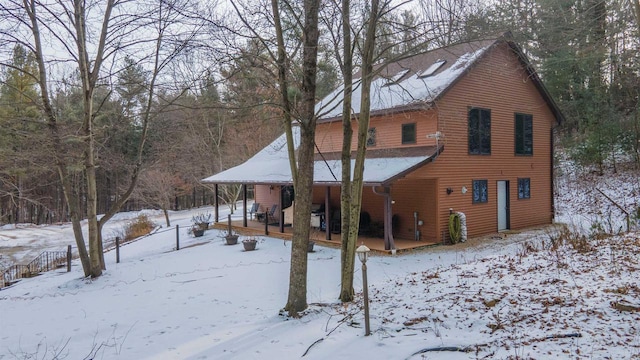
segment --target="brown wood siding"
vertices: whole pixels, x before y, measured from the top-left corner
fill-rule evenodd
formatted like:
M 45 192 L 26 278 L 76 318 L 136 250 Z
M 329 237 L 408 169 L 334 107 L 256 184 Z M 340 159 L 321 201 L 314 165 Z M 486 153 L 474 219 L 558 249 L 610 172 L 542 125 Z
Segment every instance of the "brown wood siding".
M 399 220 L 399 226 L 394 229 L 394 237 L 405 239 L 414 239 L 415 223 L 414 216 L 414 212 L 418 212 L 418 220 L 422 220 L 424 224 L 418 227 L 421 240 L 438 241 L 437 226 L 437 198 L 436 194 L 437 186 L 437 180 L 433 179 L 401 179 L 393 184 L 391 191 L 392 198 L 394 201 L 392 208 L 393 214 L 398 216 Z
M 514 54 L 504 44 L 497 47 L 472 69 L 437 103 L 438 115 L 438 129 L 444 134 L 445 151 L 432 163 L 410 174 L 408 178 L 439 178 L 437 193 L 439 198 L 438 211 L 438 226 L 441 233 L 448 233 L 449 208 L 466 213 L 469 236 L 477 236 L 497 231 L 497 180 L 509 180 L 510 216 L 510 228 L 514 229 L 550 223 L 553 217 L 550 183 L 552 177 L 550 162 L 551 155 L 550 132 L 555 122 L 554 116 Z M 491 109 L 491 155 L 468 155 L 468 121 L 467 116 L 469 107 Z M 533 114 L 533 156 L 518 156 L 514 154 L 514 113 Z M 488 203 L 472 204 L 472 183 L 473 179 L 488 180 Z M 531 178 L 531 199 L 518 200 L 517 178 Z M 447 195 L 446 188 L 452 188 L 453 194 Z M 461 191 L 464 186 L 468 190 L 465 195 Z
M 275 185 L 271 187 L 272 186 L 266 185 L 255 185 L 255 202 L 260 203 L 260 211 L 263 212 L 269 210 L 273 204 L 279 205 L 280 201 L 280 186 Z
M 439 129 L 443 134 L 445 150 L 436 160 L 396 182 L 392 185 L 393 213 L 399 215 L 400 223 L 395 232 L 397 237 L 413 239 L 413 214 L 416 210 L 424 224 L 420 229 L 423 240 L 437 241 L 448 234 L 449 208 L 467 214 L 468 235 L 472 237 L 497 232 L 497 181 L 504 180 L 509 181 L 510 217 L 510 228 L 515 229 L 550 223 L 553 216 L 551 186 L 551 130 L 555 123 L 554 115 L 506 43 L 496 47 L 454 85 L 437 103 L 434 109 L 371 118 L 371 126 L 376 128 L 376 149 L 416 146 L 435 145 L 435 140 L 425 137 Z M 491 155 L 468 155 L 468 111 L 470 107 L 489 109 L 491 113 Z M 514 134 L 516 113 L 533 115 L 533 156 L 515 156 Z M 341 151 L 342 129 L 340 122 L 318 124 L 316 142 L 321 152 L 337 152 Z M 375 194 L 368 186 L 363 192 L 362 209 L 370 214 L 373 221 L 383 221 L 383 197 Z M 481 204 L 472 204 L 472 182 L 474 180 L 488 180 L 488 202 Z M 264 207 L 278 202 L 279 188 L 269 191 L 269 186 L 256 186 L 256 200 Z M 417 123 L 416 145 L 401 145 L 402 123 Z M 530 178 L 530 199 L 518 199 L 517 178 Z M 332 187 L 330 203 L 334 210 L 340 207 L 340 187 Z M 325 187 L 314 187 L 313 203 L 324 203 Z M 352 151 L 357 148 L 354 140 Z M 448 187 L 453 191 L 447 195 Z
M 376 145 L 371 149 L 381 149 L 416 146 L 428 146 L 435 145 L 435 139 L 427 139 L 427 135 L 435 133 L 437 128 L 437 113 L 433 110 L 426 111 L 415 111 L 371 118 L 370 124 L 370 128 L 376 127 Z M 342 124 L 339 120 L 334 122 L 318 124 L 316 135 L 316 142 L 320 151 L 324 153 L 331 152 L 340 152 L 342 144 Z M 401 145 L 401 136 L 402 124 L 407 123 L 416 123 L 416 144 Z M 351 149 L 353 151 L 357 149 L 357 123 L 355 120 L 352 127 L 354 132 Z

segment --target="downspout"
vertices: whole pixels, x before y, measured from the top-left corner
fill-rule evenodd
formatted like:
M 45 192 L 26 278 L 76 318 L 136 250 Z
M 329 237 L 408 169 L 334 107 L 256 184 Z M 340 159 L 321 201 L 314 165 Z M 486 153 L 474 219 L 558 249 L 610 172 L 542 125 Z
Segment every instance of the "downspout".
M 392 201 L 390 193 L 390 186 L 383 186 L 383 192 L 381 193 L 377 191 L 375 185 L 372 189 L 373 193 L 384 197 L 384 238 L 385 250 L 391 250 L 392 252 L 396 249 L 394 240 L 393 236 L 392 221 Z

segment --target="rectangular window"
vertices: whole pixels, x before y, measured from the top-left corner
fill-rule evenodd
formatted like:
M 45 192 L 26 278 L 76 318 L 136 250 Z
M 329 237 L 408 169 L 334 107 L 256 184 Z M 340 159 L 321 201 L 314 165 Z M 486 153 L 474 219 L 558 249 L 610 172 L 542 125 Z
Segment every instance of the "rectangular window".
M 375 146 L 376 144 L 376 128 L 374 127 L 368 129 L 367 140 L 367 144 L 366 142 L 367 147 Z
M 518 178 L 518 199 L 529 199 L 530 197 L 530 178 Z
M 472 185 L 473 193 L 473 204 L 480 203 L 486 203 L 488 200 L 488 180 L 473 180 L 473 187 Z
M 468 150 L 469 154 L 473 154 L 486 155 L 491 154 L 491 113 L 489 109 L 471 108 L 470 107 L 468 115 Z
M 515 114 L 515 154 L 520 155 L 533 155 L 533 145 L 532 122 L 532 115 L 524 114 Z
M 402 124 L 402 144 L 415 144 L 416 142 L 416 123 L 410 123 L 406 124 Z

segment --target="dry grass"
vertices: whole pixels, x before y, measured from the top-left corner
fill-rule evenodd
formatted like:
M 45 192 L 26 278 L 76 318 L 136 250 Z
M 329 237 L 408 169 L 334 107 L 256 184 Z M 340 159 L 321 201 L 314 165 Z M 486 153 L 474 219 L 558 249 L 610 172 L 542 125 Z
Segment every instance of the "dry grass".
M 155 225 L 145 214 L 140 215 L 125 226 L 124 233 L 124 241 L 130 241 L 136 238 L 149 234 L 153 229 Z

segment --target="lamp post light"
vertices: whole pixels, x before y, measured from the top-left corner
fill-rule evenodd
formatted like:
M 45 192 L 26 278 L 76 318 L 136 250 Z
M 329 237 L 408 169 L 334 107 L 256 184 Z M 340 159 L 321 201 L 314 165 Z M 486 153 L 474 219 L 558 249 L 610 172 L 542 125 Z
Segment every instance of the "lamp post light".
M 367 275 L 367 269 L 366 264 L 370 250 L 367 246 L 361 244 L 356 250 L 358 257 L 362 264 L 363 289 L 364 303 L 365 327 L 365 336 L 370 336 L 369 308 L 368 292 Z

